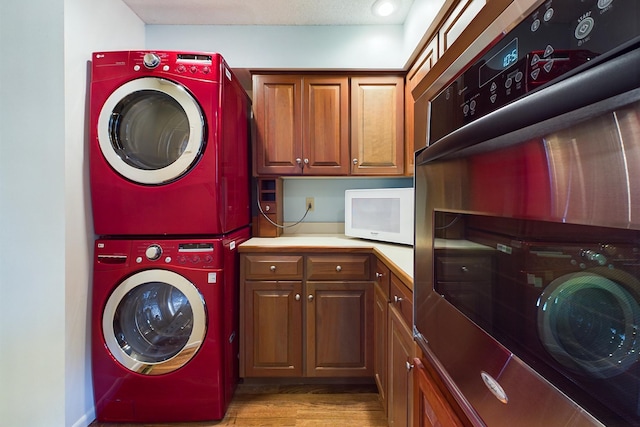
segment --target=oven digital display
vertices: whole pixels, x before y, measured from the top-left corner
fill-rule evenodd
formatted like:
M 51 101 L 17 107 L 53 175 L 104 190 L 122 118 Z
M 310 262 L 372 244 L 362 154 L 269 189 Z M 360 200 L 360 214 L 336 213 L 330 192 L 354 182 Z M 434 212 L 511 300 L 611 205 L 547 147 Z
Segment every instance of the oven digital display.
M 517 62 L 519 54 L 518 49 L 518 39 L 515 38 L 482 65 L 479 68 L 479 86 L 482 87 L 512 65 Z

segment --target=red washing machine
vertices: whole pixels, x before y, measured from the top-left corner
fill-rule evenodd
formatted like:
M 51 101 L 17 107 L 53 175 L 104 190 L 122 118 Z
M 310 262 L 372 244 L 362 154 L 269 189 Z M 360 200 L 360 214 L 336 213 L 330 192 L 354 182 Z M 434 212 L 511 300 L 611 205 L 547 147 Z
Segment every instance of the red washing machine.
M 238 275 L 239 265 L 236 247 L 251 236 L 248 227 L 221 238 L 211 239 L 166 239 L 162 240 L 140 239 L 98 239 L 95 248 L 92 317 L 92 371 L 97 420 L 104 422 L 185 422 L 222 419 L 234 392 L 238 379 Z
M 90 178 L 94 228 L 97 235 L 220 235 L 250 224 L 249 98 L 220 54 L 204 53 L 144 51 L 121 51 L 93 53 L 90 100 Z

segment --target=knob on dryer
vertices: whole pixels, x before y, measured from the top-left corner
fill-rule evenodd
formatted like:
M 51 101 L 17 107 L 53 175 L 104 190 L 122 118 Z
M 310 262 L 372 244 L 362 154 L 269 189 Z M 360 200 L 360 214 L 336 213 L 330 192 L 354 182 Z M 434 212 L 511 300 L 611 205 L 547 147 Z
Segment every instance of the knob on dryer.
M 150 246 L 146 249 L 145 253 L 146 257 L 150 260 L 155 260 L 159 259 L 162 253 L 162 249 L 159 245 L 155 244 Z
M 146 68 L 153 69 L 157 67 L 160 64 L 161 60 L 159 56 L 157 54 L 153 53 L 146 53 L 143 58 L 143 62 Z

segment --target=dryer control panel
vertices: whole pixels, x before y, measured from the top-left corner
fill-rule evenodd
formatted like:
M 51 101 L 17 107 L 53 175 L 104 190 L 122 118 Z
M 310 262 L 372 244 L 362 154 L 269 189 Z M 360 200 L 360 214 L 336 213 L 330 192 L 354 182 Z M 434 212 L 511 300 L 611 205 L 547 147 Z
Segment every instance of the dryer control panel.
M 138 73 L 142 76 L 183 75 L 187 77 L 191 76 L 210 81 L 220 81 L 222 69 L 227 77 L 231 80 L 231 72 L 221 55 L 214 53 L 178 52 L 168 51 L 118 51 L 110 52 L 97 52 L 93 54 L 92 73 L 92 81 L 101 80 L 107 78 L 113 78 L 119 74 L 123 76 L 131 75 L 132 71 Z

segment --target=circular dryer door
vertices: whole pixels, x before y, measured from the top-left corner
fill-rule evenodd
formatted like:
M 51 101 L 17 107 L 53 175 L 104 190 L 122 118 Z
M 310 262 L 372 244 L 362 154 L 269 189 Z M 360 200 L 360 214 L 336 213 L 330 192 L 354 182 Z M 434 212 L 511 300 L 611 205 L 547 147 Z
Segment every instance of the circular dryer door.
M 590 272 L 580 272 L 562 276 L 556 279 L 547 287 L 538 300 L 538 332 L 543 345 L 555 360 L 570 370 L 595 378 L 609 378 L 624 372 L 637 361 L 640 348 L 638 329 L 640 321 L 640 307 L 634 296 L 619 283 L 602 275 Z
M 197 160 L 204 149 L 205 141 L 204 117 L 198 103 L 182 86 L 166 79 L 151 77 L 146 77 L 127 82 L 114 91 L 105 102 L 100 113 L 97 126 L 98 140 L 101 151 L 112 168 L 125 178 L 140 184 L 161 184 L 175 180 L 187 172 Z
M 116 360 L 129 370 L 147 375 L 158 375 L 174 371 L 183 366 L 195 355 L 203 342 L 206 331 L 206 312 L 203 298 L 194 285 L 181 275 L 165 270 L 146 270 L 134 274 L 119 284 L 109 298 L 103 311 L 102 326 L 105 341 L 109 350 Z

